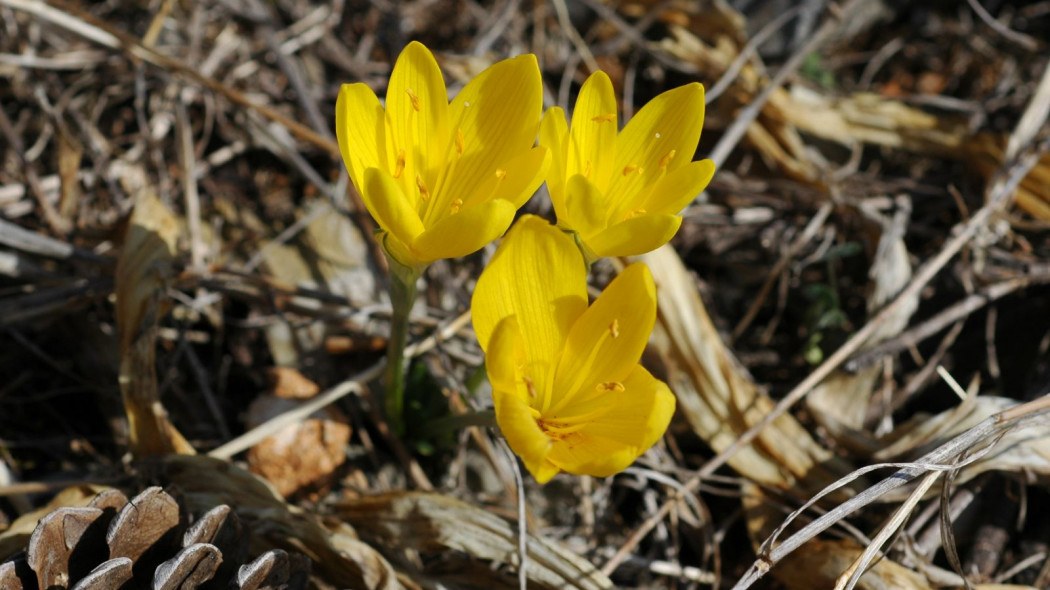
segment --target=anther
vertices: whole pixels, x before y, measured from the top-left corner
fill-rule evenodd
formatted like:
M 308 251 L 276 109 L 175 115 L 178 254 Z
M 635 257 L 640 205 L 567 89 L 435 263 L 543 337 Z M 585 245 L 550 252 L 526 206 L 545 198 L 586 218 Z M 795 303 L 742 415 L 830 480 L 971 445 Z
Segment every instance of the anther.
M 406 164 L 406 156 L 405 151 L 402 149 L 398 151 L 398 155 L 396 160 L 395 169 L 393 175 L 394 179 L 399 179 L 402 175 L 404 171 Z
M 455 142 L 457 151 L 460 155 L 464 153 L 465 145 L 464 137 L 461 129 L 457 128 Z
M 583 174 L 585 178 L 589 178 L 591 174 L 592 169 L 592 165 L 590 160 L 587 160 L 585 164 L 585 168 Z
M 596 386 L 596 390 L 601 391 L 611 391 L 622 392 L 626 390 L 622 383 L 613 381 L 609 382 L 604 382 L 600 383 Z
M 619 337 L 620 333 L 618 320 L 614 319 L 609 326 L 609 331 L 612 338 L 614 339 Z
M 495 176 L 496 176 L 498 180 L 502 180 L 506 177 L 507 173 L 506 170 L 505 170 L 501 168 L 497 168 L 495 172 Z
M 457 198 L 450 204 L 450 209 L 452 214 L 458 213 L 460 209 L 463 204 L 463 199 Z
M 405 90 L 408 95 L 412 105 L 415 111 L 419 112 L 421 109 L 420 100 L 413 90 L 409 88 Z
M 418 188 L 420 192 L 421 199 L 425 202 L 429 201 L 430 197 L 430 194 L 421 176 L 417 175 L 415 180 Z
M 523 377 L 523 381 L 525 385 L 530 398 L 536 398 L 536 392 L 534 384 L 531 378 L 527 377 Z
M 647 211 L 643 208 L 639 208 L 629 212 L 624 215 L 623 220 L 627 220 L 647 214 Z
M 660 159 L 659 164 L 659 169 L 666 169 L 670 162 L 672 161 L 676 154 L 676 150 L 672 149 L 665 155 Z
M 622 171 L 622 175 L 626 177 L 627 176 L 631 173 L 635 171 L 641 169 L 637 166 L 633 165 L 628 165 L 624 167 Z
M 607 113 L 609 114 L 604 114 L 593 117 L 591 121 L 599 123 L 610 122 L 615 121 L 617 117 L 616 113 Z

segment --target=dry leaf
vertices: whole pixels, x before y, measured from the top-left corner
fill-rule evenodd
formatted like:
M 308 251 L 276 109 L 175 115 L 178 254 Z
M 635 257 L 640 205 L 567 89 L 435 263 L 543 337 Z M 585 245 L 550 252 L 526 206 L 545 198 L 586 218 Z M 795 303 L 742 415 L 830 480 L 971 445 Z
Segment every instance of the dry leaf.
M 170 422 L 160 402 L 155 366 L 155 345 L 158 319 L 171 307 L 163 291 L 173 278 L 173 264 L 178 234 L 178 224 L 173 214 L 151 192 L 141 192 L 132 215 L 116 269 L 116 316 L 121 346 L 120 387 L 129 423 L 131 451 L 140 456 L 173 452 L 191 454 L 195 451 Z
M 351 428 L 345 415 L 335 406 L 329 405 L 314 413 L 301 422 L 287 425 L 280 431 L 251 448 L 248 454 L 249 465 L 252 471 L 264 477 L 275 486 L 282 496 L 287 497 L 301 490 L 325 485 L 332 479 L 336 469 L 346 461 L 346 448 L 351 438 Z M 304 402 L 294 399 L 284 399 L 271 395 L 265 395 L 255 399 L 249 408 L 247 421 L 249 429 L 276 416 L 300 406 Z
M 931 417 L 919 416 L 900 427 L 887 438 L 893 442 L 874 455 L 874 460 L 882 462 L 907 460 L 921 455 L 972 427 L 990 416 L 1021 404 L 1015 399 L 991 396 L 975 396 L 971 395 L 959 406 Z M 960 485 L 987 471 L 1001 471 L 1034 474 L 1044 479 L 1050 475 L 1050 433 L 1045 424 L 1012 429 L 994 443 L 994 447 L 978 459 L 962 467 L 955 480 L 955 485 Z M 885 496 L 888 501 L 892 501 L 907 493 L 906 489 Z M 977 454 L 981 449 L 974 449 L 971 455 Z
M 345 501 L 335 507 L 336 513 L 352 525 L 365 540 L 388 548 L 392 556 L 400 556 L 409 548 L 427 554 L 441 555 L 451 561 L 459 551 L 468 555 L 467 563 L 455 559 L 455 566 L 447 569 L 456 570 L 478 559 L 516 566 L 518 562 L 517 529 L 504 520 L 486 511 L 456 499 L 433 493 L 392 492 L 386 494 Z M 613 587 L 611 581 L 587 561 L 550 541 L 530 535 L 528 539 L 528 558 L 527 571 L 530 587 L 541 588 L 595 590 Z M 479 568 L 473 572 L 472 585 L 478 587 L 506 586 L 506 579 L 490 568 Z M 432 578 L 444 579 L 442 572 L 426 571 Z M 447 574 L 453 577 L 458 573 L 451 571 Z M 491 576 L 486 580 L 480 576 Z
M 775 403 L 759 389 L 725 345 L 709 317 L 690 274 L 672 248 L 666 245 L 640 258 L 651 268 L 657 286 L 658 318 L 653 340 L 667 370 L 667 381 L 678 400 L 678 407 L 698 435 L 717 452 L 727 449 L 741 435 L 773 409 Z M 819 490 L 847 472 L 826 449 L 822 448 L 790 414 L 784 414 L 762 431 L 753 443 L 743 448 L 729 460 L 729 465 L 742 475 L 754 481 L 789 489 L 800 483 L 808 490 Z

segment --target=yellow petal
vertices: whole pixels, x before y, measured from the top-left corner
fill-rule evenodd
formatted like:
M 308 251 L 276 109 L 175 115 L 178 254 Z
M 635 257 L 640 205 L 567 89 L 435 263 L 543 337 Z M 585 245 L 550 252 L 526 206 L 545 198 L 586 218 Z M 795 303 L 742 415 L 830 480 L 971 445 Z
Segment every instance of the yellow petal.
M 507 200 L 497 199 L 464 209 L 456 213 L 443 218 L 416 238 L 412 245 L 412 249 L 421 260 L 428 261 L 465 256 L 478 250 L 501 236 L 507 229 L 513 220 L 516 210 L 515 206 Z
M 364 171 L 364 184 L 361 196 L 367 208 L 382 229 L 388 232 L 405 244 L 411 244 L 425 229 L 416 211 L 410 204 L 400 187 L 388 173 L 376 168 L 369 168 Z
M 476 187 L 470 196 L 464 200 L 464 208 L 493 199 L 501 199 L 511 202 L 517 209 L 526 203 L 542 183 L 550 163 L 549 150 L 543 147 L 534 147 L 522 153 L 511 160 L 496 174 L 491 175 L 482 185 Z
M 507 234 L 497 251 L 479 278 L 472 299 L 472 319 L 479 343 L 486 352 L 495 327 L 505 318 L 516 317 L 522 335 L 528 366 L 523 371 L 531 377 L 538 396 L 546 395 L 550 371 L 572 325 L 587 306 L 586 270 L 582 256 L 571 238 L 538 216 L 525 215 L 521 218 Z
M 655 321 L 657 306 L 655 288 L 651 274 L 644 263 L 634 263 L 629 266 L 607 286 L 603 292 L 572 326 L 560 355 L 553 384 L 553 397 L 549 405 L 540 409 L 546 417 L 549 413 L 566 414 L 580 414 L 571 408 L 573 403 L 605 395 L 608 389 L 616 389 L 615 384 L 621 383 L 637 364 L 652 332 Z
M 387 164 L 385 156 L 385 125 L 383 108 L 375 94 L 369 87 L 362 83 L 342 85 L 336 104 L 336 132 L 342 158 L 355 187 L 362 191 L 364 170 L 375 167 L 384 168 Z
M 565 191 L 565 211 L 564 216 L 559 216 L 558 221 L 560 226 L 577 232 L 582 236 L 586 237 L 599 233 L 605 229 L 606 214 L 603 196 L 597 187 L 582 175 L 576 174 L 569 178 Z
M 511 160 L 531 149 L 535 142 L 542 108 L 542 84 L 535 56 L 529 54 L 501 61 L 489 67 L 468 83 L 449 105 L 450 140 L 444 147 L 451 163 L 438 183 L 436 201 L 424 220 L 428 225 L 441 216 L 454 200 L 471 194 L 481 185 L 506 167 Z
M 552 446 L 551 441 L 538 426 L 528 406 L 522 398 L 509 392 L 493 389 L 493 396 L 497 421 L 504 437 L 515 454 L 521 457 L 527 469 L 540 484 L 545 483 L 558 473 L 558 467 L 551 463 L 547 458 Z
M 402 187 L 410 188 L 413 196 L 418 196 L 423 192 L 417 187 L 421 184 L 432 192 L 445 163 L 446 148 L 449 140 L 448 99 L 446 87 L 438 64 L 429 50 L 417 41 L 408 44 L 398 57 L 390 77 L 386 100 L 386 107 L 393 144 L 392 153 L 397 154 L 404 149 L 405 165 L 400 178 Z M 414 199 L 413 206 L 425 205 Z
M 551 154 L 551 164 L 546 178 L 548 189 L 557 218 L 561 220 L 565 218 L 564 186 L 567 179 L 566 173 L 568 142 L 568 127 L 563 110 L 559 107 L 551 107 L 544 115 L 541 124 L 539 142 L 541 146 L 547 147 Z
M 704 88 L 696 82 L 662 93 L 647 104 L 628 122 L 616 140 L 616 160 L 613 165 L 612 180 L 607 193 L 610 203 L 623 204 L 638 196 L 641 190 L 652 185 L 663 174 L 669 173 L 691 161 L 698 143 L 704 116 Z
M 652 214 L 678 214 L 687 206 L 706 188 L 714 173 L 715 169 L 713 162 L 706 159 L 701 161 L 691 162 L 666 175 L 654 184 L 651 189 L 645 192 L 641 200 L 643 209 Z M 631 212 L 623 210 L 623 215 Z
M 665 214 L 655 215 L 643 214 L 611 226 L 600 233 L 588 238 L 585 243 L 596 257 L 639 255 L 651 251 L 668 242 L 675 234 L 680 226 L 682 220 L 680 216 Z
M 574 174 L 582 174 L 603 190 L 608 186 L 610 172 L 616 154 L 612 148 L 615 144 L 619 126 L 616 99 L 611 80 L 605 72 L 597 71 L 592 74 L 582 86 L 576 103 L 573 110 L 566 174 L 570 176 Z
M 666 431 L 675 409 L 675 398 L 664 383 L 656 379 L 638 364 L 623 383 L 623 389 L 610 390 L 605 397 L 593 401 L 577 409 L 589 412 L 593 406 L 608 410 L 604 414 L 564 440 L 555 442 L 547 457 L 549 461 L 567 472 L 605 477 L 623 470 L 657 441 Z
M 640 454 L 635 447 L 626 446 L 614 440 L 594 435 L 586 436 L 576 432 L 563 441 L 555 441 L 546 459 L 558 468 L 569 473 L 599 477 L 607 477 L 615 474 L 630 466 Z

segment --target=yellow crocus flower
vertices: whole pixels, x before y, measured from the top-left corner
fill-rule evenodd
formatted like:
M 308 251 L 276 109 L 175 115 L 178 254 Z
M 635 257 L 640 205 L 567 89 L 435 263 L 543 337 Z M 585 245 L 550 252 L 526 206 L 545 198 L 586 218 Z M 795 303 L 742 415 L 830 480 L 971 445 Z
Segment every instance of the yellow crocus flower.
M 391 73 L 384 107 L 372 90 L 363 83 L 343 84 L 336 103 L 336 128 L 340 151 L 353 182 L 381 229 L 383 246 L 396 261 L 417 271 L 435 260 L 463 256 L 476 251 L 506 232 L 517 210 L 540 185 L 550 160 L 546 149 L 534 146 L 542 110 L 541 78 L 535 55 L 523 55 L 496 63 L 471 80 L 450 104 L 439 66 L 428 48 L 414 41 L 401 52 Z
M 649 102 L 618 132 L 617 104 L 611 81 L 603 71 L 591 75 L 581 88 L 569 128 L 563 110 L 555 106 L 548 110 L 541 125 L 540 144 L 552 150 L 552 160 L 547 183 L 560 228 L 576 232 L 590 261 L 600 257 L 636 255 L 653 250 L 671 239 L 681 224 L 679 212 L 706 187 L 714 172 L 711 160 L 692 161 L 699 139 L 704 116 L 704 92 L 701 84 L 693 83 L 664 92 Z
M 668 427 L 676 400 L 666 385 L 655 378 L 638 363 L 654 325 L 657 306 L 654 283 L 646 265 L 638 263 L 628 266 L 588 308 L 585 262 L 573 239 L 541 218 L 525 215 L 508 233 L 478 281 L 472 300 L 473 325 L 486 356 L 487 371 L 492 387 L 497 421 L 508 443 L 540 484 L 548 481 L 560 471 L 604 477 L 622 471 L 659 439 Z

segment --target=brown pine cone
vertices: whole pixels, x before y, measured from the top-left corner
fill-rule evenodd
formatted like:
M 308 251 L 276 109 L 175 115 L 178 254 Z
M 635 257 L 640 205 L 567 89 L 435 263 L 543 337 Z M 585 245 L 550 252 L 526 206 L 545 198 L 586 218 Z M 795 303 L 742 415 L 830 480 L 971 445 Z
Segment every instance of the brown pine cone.
M 302 590 L 307 586 L 311 562 L 303 555 L 289 553 L 279 549 L 269 550 L 253 560 L 248 560 L 248 533 L 228 505 L 218 505 L 193 521 L 174 498 L 159 487 L 151 487 L 129 500 L 118 490 L 108 490 L 96 496 L 88 506 L 80 508 L 65 507 L 52 511 L 40 520 L 30 538 L 26 551 L 0 564 L 0 588 L 7 590 L 135 590 L 143 588 L 158 590 L 222 589 L 255 590 Z

